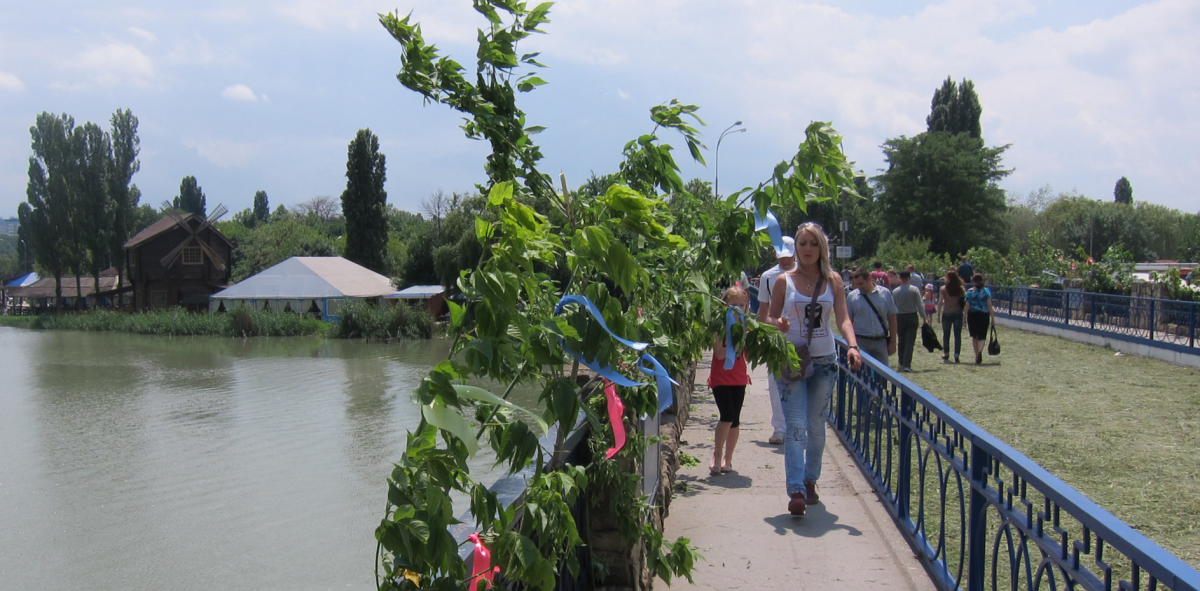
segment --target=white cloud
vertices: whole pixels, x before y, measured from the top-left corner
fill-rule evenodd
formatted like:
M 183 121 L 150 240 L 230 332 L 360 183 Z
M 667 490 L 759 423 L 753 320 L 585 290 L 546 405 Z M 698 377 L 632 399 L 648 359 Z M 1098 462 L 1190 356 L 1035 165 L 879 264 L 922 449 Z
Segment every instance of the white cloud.
M 60 69 L 76 72 L 77 77 L 71 80 L 52 83 L 53 88 L 83 90 L 96 85 L 106 87 L 122 85 L 147 86 L 155 74 L 155 68 L 152 61 L 148 56 L 132 45 L 114 42 L 109 44 L 84 50 L 73 57 L 59 62 Z
M 237 84 L 227 87 L 222 91 L 221 96 L 229 99 L 242 101 L 255 102 L 260 100 L 267 101 L 266 95 L 258 95 L 250 88 L 243 84 Z
M 199 156 L 222 168 L 233 168 L 248 164 L 262 153 L 264 147 L 261 143 L 249 142 L 241 142 L 229 140 L 194 140 L 185 138 L 182 143 L 187 147 L 195 150 Z
M 141 39 L 150 43 L 156 43 L 158 40 L 157 36 L 147 30 L 134 26 L 127 27 L 128 32 Z
M 12 92 L 19 92 L 25 90 L 25 84 L 15 75 L 5 72 L 0 71 L 0 90 Z

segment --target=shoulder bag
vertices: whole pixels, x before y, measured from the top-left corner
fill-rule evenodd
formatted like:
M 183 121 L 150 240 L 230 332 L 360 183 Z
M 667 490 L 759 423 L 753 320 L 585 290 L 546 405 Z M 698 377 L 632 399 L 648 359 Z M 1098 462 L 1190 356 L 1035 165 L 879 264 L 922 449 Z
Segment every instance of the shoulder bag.
M 990 328 L 990 335 L 988 347 L 988 355 L 995 356 L 1001 354 L 1001 346 L 997 337 L 995 325 L 993 324 Z
M 883 318 L 871 300 L 868 294 L 861 294 L 863 298 L 874 313 L 883 328 L 883 336 L 885 340 L 890 338 L 889 326 L 887 322 L 885 322 Z
M 814 372 L 810 350 L 810 346 L 816 322 L 812 314 L 808 312 L 808 306 L 804 316 L 809 328 L 807 338 L 804 344 L 795 347 L 800 366 L 786 365 L 781 368 L 780 377 L 780 383 L 789 384 L 811 377 Z M 812 297 L 815 303 L 824 289 L 825 278 L 821 273 Z M 797 314 L 798 319 L 801 314 Z

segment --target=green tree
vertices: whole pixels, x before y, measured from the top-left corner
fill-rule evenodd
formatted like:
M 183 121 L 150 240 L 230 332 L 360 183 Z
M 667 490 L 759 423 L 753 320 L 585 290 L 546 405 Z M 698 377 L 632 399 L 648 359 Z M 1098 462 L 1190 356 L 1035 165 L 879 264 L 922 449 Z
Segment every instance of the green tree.
M 385 156 L 379 150 L 378 138 L 368 129 L 360 129 L 349 145 L 346 176 L 347 186 L 341 197 L 343 214 L 345 218 L 345 258 L 372 270 L 381 273 L 386 271 L 387 241 L 387 197 L 384 187 L 386 176 Z
M 32 231 L 32 211 L 29 203 L 23 202 L 18 205 L 18 223 L 17 248 L 18 274 L 26 274 L 32 271 L 34 259 L 32 249 L 33 240 Z
M 1131 184 L 1127 178 L 1123 176 L 1116 183 L 1114 189 L 1114 201 L 1118 203 L 1130 205 L 1133 203 L 1133 192 Z
M 264 224 L 270 222 L 270 212 L 267 192 L 259 190 L 255 194 L 253 204 L 253 216 L 258 222 Z
M 27 189 L 27 201 L 31 208 L 30 223 L 34 261 L 41 269 L 55 277 L 55 307 L 60 309 L 62 301 L 61 277 L 71 266 L 75 234 L 71 222 L 73 194 L 77 185 L 74 179 L 77 169 L 72 141 L 74 122 L 73 118 L 65 114 L 58 116 L 43 111 L 36 119 L 35 125 L 30 128 L 33 154 L 30 158 Z
M 206 198 L 202 190 L 194 176 L 186 176 L 181 182 L 179 195 L 174 198 L 173 207 L 187 213 L 191 213 L 201 217 L 206 217 Z
M 302 218 L 292 217 L 275 222 L 258 226 L 239 239 L 235 255 L 232 278 L 236 282 L 262 271 L 291 257 L 300 256 L 332 256 L 336 254 L 333 240 L 317 229 L 305 223 Z
M 903 236 L 930 238 L 932 252 L 960 254 L 977 245 L 999 247 L 1004 234 L 1003 225 L 1006 206 L 1005 193 L 995 183 L 1012 172 L 1002 167 L 1002 154 L 1009 146 L 987 147 L 982 140 L 965 133 L 926 132 L 912 138 L 902 137 L 885 141 L 883 148 L 888 165 L 886 172 L 874 178 L 879 186 L 884 223 L 890 232 Z
M 76 269 L 77 294 L 79 293 L 80 273 L 89 271 L 94 280 L 93 285 L 98 291 L 100 272 L 109 266 L 113 253 L 114 204 L 110 196 L 110 185 L 112 173 L 113 153 L 110 136 L 94 123 L 89 122 L 76 128 L 74 142 L 78 171 L 76 175 L 79 185 L 76 191 L 77 201 L 72 213 L 73 223 L 80 249 L 77 254 L 79 265 Z
M 112 206 L 112 223 L 110 235 L 110 256 L 118 272 L 118 287 L 122 283 L 127 272 L 124 245 L 139 229 L 136 210 L 139 204 L 140 192 L 132 182 L 132 178 L 140 169 L 140 140 L 138 136 L 138 120 L 129 109 L 115 111 L 110 120 L 111 158 L 108 182 L 108 191 Z
M 931 105 L 931 113 L 927 118 L 928 132 L 966 133 L 973 138 L 982 138 L 980 120 L 982 108 L 974 89 L 973 82 L 964 78 L 960 86 L 948 76 L 942 86 L 935 92 Z

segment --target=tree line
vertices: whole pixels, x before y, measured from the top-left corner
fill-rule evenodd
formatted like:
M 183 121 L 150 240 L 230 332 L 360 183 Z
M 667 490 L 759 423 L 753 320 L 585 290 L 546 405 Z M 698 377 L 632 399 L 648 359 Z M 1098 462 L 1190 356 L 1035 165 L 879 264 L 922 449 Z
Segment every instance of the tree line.
M 1126 253 L 1136 261 L 1200 259 L 1200 213 L 1188 213 L 1146 202 L 1134 202 L 1132 183 L 1125 176 L 1116 181 L 1112 200 L 1096 200 L 1075 192 L 1055 192 L 1048 186 L 1024 196 L 1004 192 L 997 183 L 1013 171 L 1003 166 L 1003 155 L 1010 146 L 987 146 L 980 130 L 981 103 L 970 79 L 957 83 L 948 77 L 934 93 L 926 131 L 911 137 L 890 138 L 882 144 L 887 168 L 874 177 L 856 179 L 856 189 L 863 198 L 810 204 L 805 212 L 794 206 L 777 213 L 784 228 L 810 219 L 821 223 L 836 244 L 853 245 L 857 262 L 879 258 L 893 264 L 926 260 L 956 260 L 974 249 L 991 251 L 1002 257 L 1030 256 L 1031 252 L 1044 246 L 1084 262 L 1088 257 L 1098 261 L 1112 249 Z M 842 232 L 838 222 L 848 220 L 848 231 Z
M 78 126 L 69 114 L 40 113 L 31 129 L 33 155 L 29 159 L 27 201 L 18 207 L 20 241 L 27 256 L 42 269 L 55 277 L 56 300 L 61 301 L 61 277 L 75 275 L 78 290 L 81 275 L 90 274 L 98 287 L 101 270 L 116 265 L 123 277 L 123 247 L 138 223 L 136 211 L 141 192 L 130 181 L 140 167 L 136 117 L 127 109 L 114 112 L 109 132 L 91 121 Z

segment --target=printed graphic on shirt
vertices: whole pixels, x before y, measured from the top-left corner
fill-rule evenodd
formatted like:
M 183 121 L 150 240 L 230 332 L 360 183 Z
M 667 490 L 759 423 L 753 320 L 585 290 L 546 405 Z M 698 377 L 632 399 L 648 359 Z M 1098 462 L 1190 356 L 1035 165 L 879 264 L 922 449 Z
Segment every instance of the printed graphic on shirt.
M 798 314 L 801 318 L 801 327 L 800 332 L 802 337 L 808 337 L 810 327 L 814 329 L 812 335 L 814 339 L 830 335 L 828 327 L 824 325 L 824 305 L 819 302 L 810 302 L 803 307 L 803 315 Z

